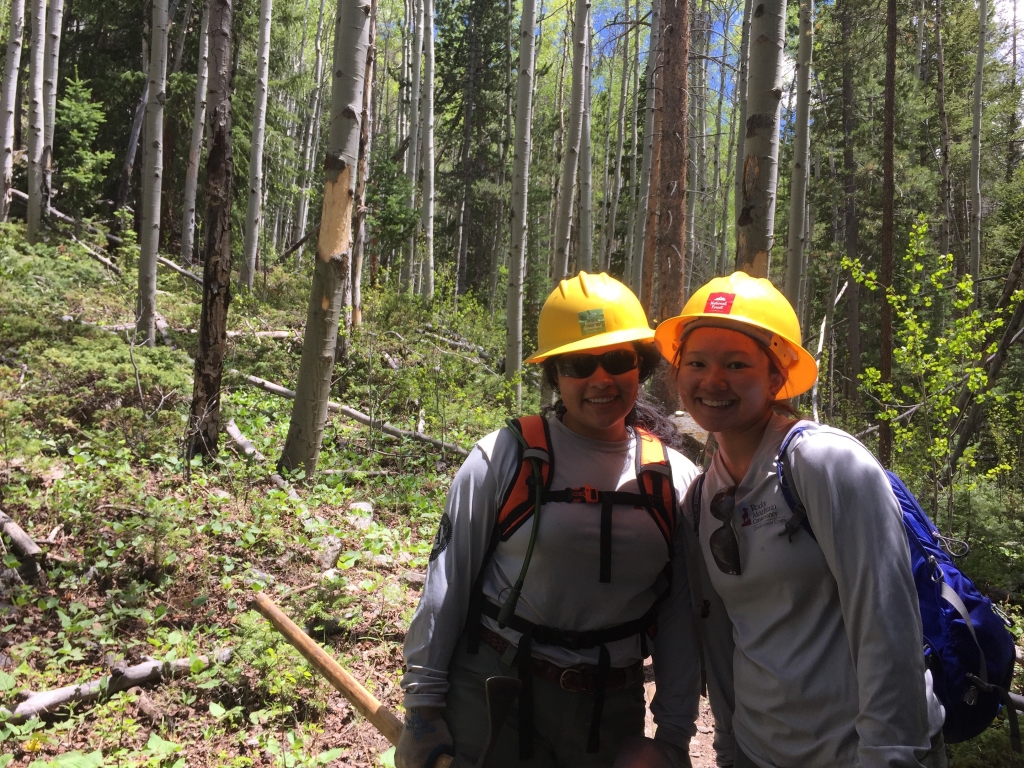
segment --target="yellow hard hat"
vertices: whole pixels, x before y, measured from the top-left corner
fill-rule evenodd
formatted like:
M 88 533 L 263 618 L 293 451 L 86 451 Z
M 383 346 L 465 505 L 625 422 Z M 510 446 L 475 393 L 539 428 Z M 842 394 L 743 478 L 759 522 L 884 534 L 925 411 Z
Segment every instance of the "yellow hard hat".
M 818 373 L 817 364 L 812 355 L 803 348 L 799 321 L 789 301 L 769 280 L 738 271 L 727 277 L 716 277 L 694 293 L 686 303 L 680 315 L 666 320 L 656 330 L 656 344 L 664 357 L 673 362 L 687 327 L 692 325 L 731 328 L 752 336 L 766 347 L 786 377 L 786 384 L 777 396 L 784 399 L 794 397 L 812 388 Z
M 655 337 L 640 302 L 628 287 L 605 273 L 595 275 L 582 271 L 576 277 L 562 280 L 548 297 L 541 311 L 538 330 L 538 350 L 525 362 L 538 363 L 552 356 L 633 341 L 650 341 Z

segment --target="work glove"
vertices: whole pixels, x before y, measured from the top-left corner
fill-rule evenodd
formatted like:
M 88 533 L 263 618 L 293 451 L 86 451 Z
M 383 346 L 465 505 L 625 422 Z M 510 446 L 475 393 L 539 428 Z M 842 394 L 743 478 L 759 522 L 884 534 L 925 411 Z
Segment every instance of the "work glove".
M 612 768 L 691 768 L 691 764 L 688 750 L 677 746 L 663 739 L 635 738 L 625 742 L 617 754 Z
M 405 724 L 395 751 L 395 768 L 432 768 L 438 757 L 443 754 L 454 755 L 454 743 L 446 723 L 442 717 L 443 707 L 408 707 L 406 711 Z

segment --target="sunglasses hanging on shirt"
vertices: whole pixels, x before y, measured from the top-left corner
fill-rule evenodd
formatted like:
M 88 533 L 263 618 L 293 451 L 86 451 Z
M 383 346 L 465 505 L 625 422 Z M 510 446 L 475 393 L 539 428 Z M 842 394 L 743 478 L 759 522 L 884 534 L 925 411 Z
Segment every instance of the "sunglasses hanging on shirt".
M 581 354 L 557 356 L 554 360 L 556 370 L 560 375 L 570 378 L 586 378 L 594 374 L 599 364 L 609 375 L 620 375 L 639 368 L 639 357 L 635 351 L 624 349 L 607 351 L 600 355 Z

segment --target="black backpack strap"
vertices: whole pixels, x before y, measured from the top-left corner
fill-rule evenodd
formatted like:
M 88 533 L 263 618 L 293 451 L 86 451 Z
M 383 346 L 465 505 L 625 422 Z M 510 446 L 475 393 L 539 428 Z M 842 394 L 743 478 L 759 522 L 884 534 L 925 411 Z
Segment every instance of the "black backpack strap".
M 466 623 L 467 645 L 467 653 L 474 654 L 478 653 L 481 636 L 483 607 L 486 601 L 483 591 L 483 584 L 484 572 L 494 553 L 500 538 L 499 528 L 495 527 L 492 531 L 491 539 L 470 593 Z
M 530 760 L 533 755 L 533 738 L 534 716 L 533 680 L 532 639 L 530 633 L 526 631 L 520 639 L 514 663 L 518 670 L 518 675 L 521 685 L 518 699 L 519 703 L 519 754 L 520 760 Z
M 605 692 L 607 679 L 610 666 L 610 655 L 606 646 L 602 644 L 599 650 L 599 660 L 595 687 L 594 702 L 586 752 L 592 754 L 599 752 L 600 748 L 600 729 L 605 699 Z
M 781 445 L 777 459 L 777 473 L 781 492 L 793 514 L 786 522 L 784 529 L 778 536 L 787 536 L 790 543 L 795 534 L 802 528 L 816 541 L 816 537 L 810 525 L 806 509 L 796 494 L 795 487 L 791 481 L 791 473 L 788 467 L 787 451 L 792 440 L 804 432 L 808 427 L 797 427 L 792 428 Z
M 701 503 L 703 487 L 706 479 L 706 473 L 701 471 L 693 481 L 693 490 L 691 496 L 691 510 L 693 517 L 693 532 L 696 537 L 699 533 L 699 528 L 701 513 Z

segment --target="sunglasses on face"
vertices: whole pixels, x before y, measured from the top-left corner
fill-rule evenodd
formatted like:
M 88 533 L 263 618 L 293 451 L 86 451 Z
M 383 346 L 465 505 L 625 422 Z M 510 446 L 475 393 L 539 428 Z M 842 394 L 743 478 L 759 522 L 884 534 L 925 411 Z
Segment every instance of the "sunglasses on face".
M 731 486 L 717 493 L 710 502 L 710 511 L 715 518 L 723 523 L 722 527 L 712 532 L 709 542 L 712 555 L 717 565 L 722 572 L 731 575 L 741 575 L 738 540 L 731 523 L 735 507 L 736 486 Z
M 599 364 L 609 375 L 619 375 L 637 369 L 639 365 L 639 357 L 635 351 L 622 349 L 606 352 L 600 355 L 581 354 L 560 356 L 555 359 L 555 366 L 558 373 L 563 376 L 571 378 L 586 378 L 594 374 Z

